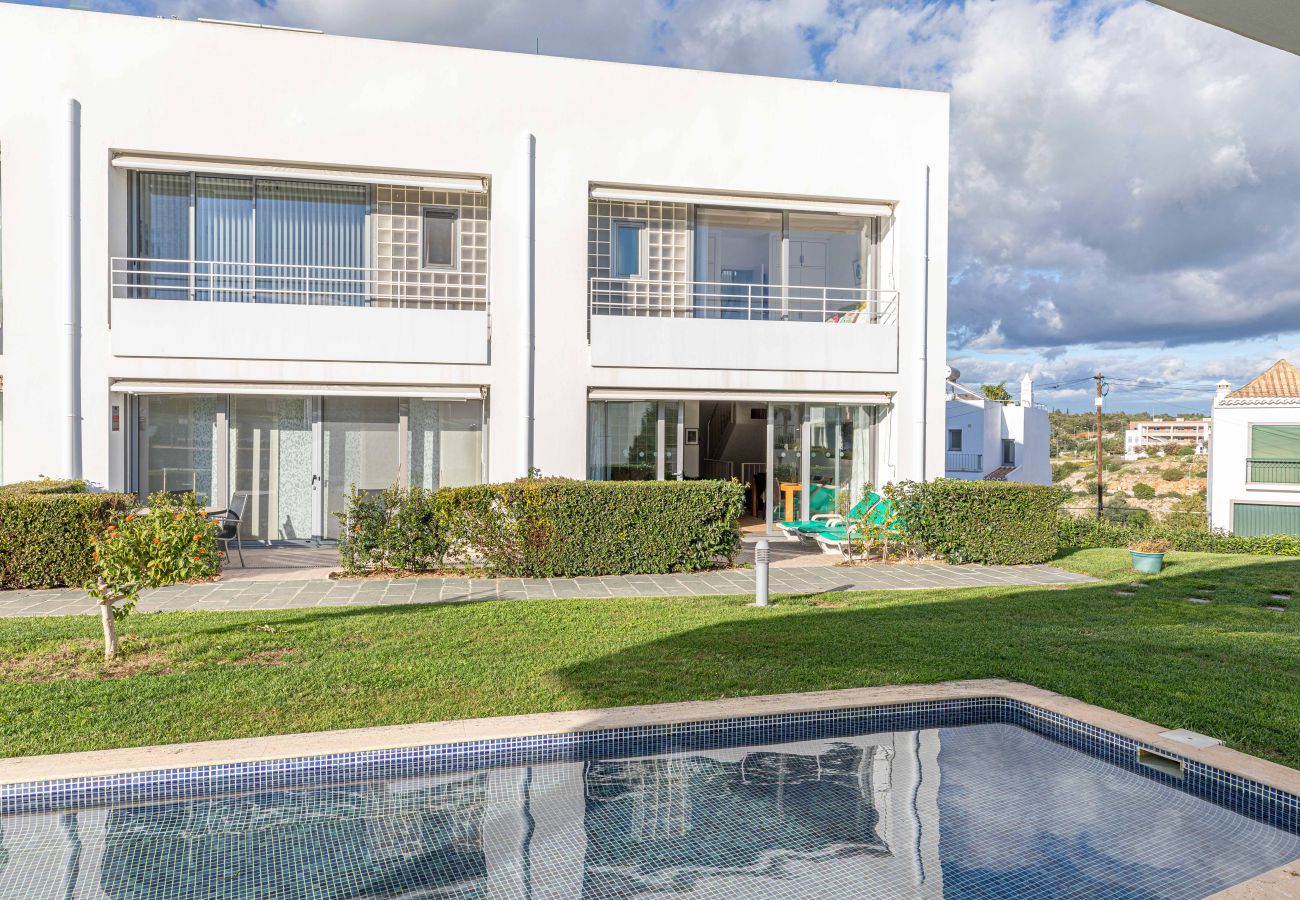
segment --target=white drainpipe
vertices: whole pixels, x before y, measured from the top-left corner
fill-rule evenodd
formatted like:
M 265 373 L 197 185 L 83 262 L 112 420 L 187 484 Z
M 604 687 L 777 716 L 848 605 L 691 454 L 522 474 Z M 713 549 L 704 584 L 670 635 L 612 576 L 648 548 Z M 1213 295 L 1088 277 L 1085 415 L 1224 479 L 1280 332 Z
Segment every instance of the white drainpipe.
M 919 398 L 915 423 L 916 427 L 917 454 L 919 461 L 916 471 L 918 480 L 925 481 L 927 477 L 927 455 L 928 375 L 928 317 L 930 250 L 930 166 L 925 168 L 924 248 L 923 288 L 921 300 L 918 361 L 920 365 Z
M 523 235 L 519 244 L 521 281 L 524 313 L 520 331 L 521 339 L 520 355 L 521 375 L 520 381 L 522 417 L 520 476 L 527 476 L 534 466 L 535 380 L 535 279 L 536 157 L 536 138 L 530 133 L 525 133 L 523 144 L 523 161 L 524 170 L 522 208 L 525 212 Z
M 66 402 L 66 477 L 79 479 L 82 474 L 80 337 L 81 304 L 80 249 L 81 212 L 80 205 L 80 103 L 70 97 L 68 104 L 66 145 L 69 190 L 66 208 L 67 221 L 65 270 L 67 279 L 65 324 L 67 393 Z

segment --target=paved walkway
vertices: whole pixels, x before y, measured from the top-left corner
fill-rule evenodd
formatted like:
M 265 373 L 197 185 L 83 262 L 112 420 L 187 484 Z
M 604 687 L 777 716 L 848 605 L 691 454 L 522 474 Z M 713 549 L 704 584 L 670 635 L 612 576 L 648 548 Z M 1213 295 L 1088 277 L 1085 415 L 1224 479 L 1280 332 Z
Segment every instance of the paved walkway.
M 754 593 L 754 572 L 747 568 L 689 574 L 535 579 L 471 579 L 438 577 L 395 579 L 339 579 L 225 580 L 208 584 L 172 586 L 147 591 L 136 608 L 141 611 L 251 610 L 494 600 L 558 598 L 738 595 Z M 773 594 L 814 594 L 843 590 L 932 589 L 990 586 L 1066 585 L 1091 582 L 1097 579 L 1048 566 L 952 566 L 941 563 L 893 563 L 851 567 L 829 566 L 772 567 L 769 582 Z M 97 609 L 82 590 L 64 590 L 0 592 L 0 616 L 29 616 L 92 613 Z

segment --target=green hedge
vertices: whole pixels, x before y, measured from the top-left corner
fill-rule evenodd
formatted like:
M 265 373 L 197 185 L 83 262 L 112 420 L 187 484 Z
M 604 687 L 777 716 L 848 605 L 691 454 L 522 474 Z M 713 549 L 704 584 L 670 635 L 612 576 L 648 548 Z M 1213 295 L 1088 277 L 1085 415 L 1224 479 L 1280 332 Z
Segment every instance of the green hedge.
M 342 519 L 341 557 L 348 571 L 436 568 L 449 556 L 482 567 L 489 575 L 513 577 L 564 577 L 694 571 L 732 560 L 741 543 L 735 525 L 743 507 L 743 487 L 737 483 L 716 481 L 618 482 L 573 481 L 564 479 L 526 479 L 511 483 L 445 489 L 435 493 L 392 490 L 376 497 L 353 496 Z
M 89 538 L 102 532 L 114 513 L 136 505 L 135 495 L 112 493 L 85 493 L 85 489 L 59 492 L 44 482 L 36 482 L 37 490 L 25 493 L 19 485 L 10 485 L 0 492 L 0 588 L 8 589 L 83 586 L 91 580 L 95 567 Z
M 7 485 L 0 485 L 0 494 L 66 494 L 85 493 L 87 489 L 86 481 L 78 480 L 45 479 L 11 483 Z
M 1011 482 L 938 479 L 927 483 L 905 482 L 893 488 L 908 541 L 919 551 L 955 563 L 1016 564 L 1040 563 L 1052 559 L 1057 549 L 1057 532 L 1053 526 L 1061 504 L 1069 493 L 1057 487 Z
M 1110 521 L 1098 521 L 1094 518 L 1063 515 L 1058 518 L 1056 529 L 1060 546 L 1078 549 L 1121 548 L 1140 540 L 1167 540 L 1174 550 L 1234 554 L 1300 556 L 1300 536 L 1291 535 L 1239 536 L 1202 527 L 1141 526 Z

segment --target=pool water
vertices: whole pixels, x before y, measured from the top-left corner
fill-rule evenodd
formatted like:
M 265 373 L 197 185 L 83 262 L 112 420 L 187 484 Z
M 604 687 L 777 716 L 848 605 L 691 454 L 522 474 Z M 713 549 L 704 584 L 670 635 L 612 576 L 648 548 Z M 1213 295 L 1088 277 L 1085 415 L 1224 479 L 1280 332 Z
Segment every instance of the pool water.
M 564 761 L 138 804 L 18 814 L 0 819 L 0 900 L 99 898 L 126 900 L 345 898 L 738 898 L 959 897 L 1200 898 L 1300 857 L 1300 837 L 1011 724 L 989 723 L 644 756 Z

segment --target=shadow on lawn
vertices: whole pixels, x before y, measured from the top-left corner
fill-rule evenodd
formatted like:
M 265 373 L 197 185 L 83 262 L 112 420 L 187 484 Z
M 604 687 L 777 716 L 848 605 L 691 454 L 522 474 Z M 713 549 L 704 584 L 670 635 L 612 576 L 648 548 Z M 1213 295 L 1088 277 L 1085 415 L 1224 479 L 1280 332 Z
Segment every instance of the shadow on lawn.
M 1131 580 L 1146 585 L 1123 597 L 1119 581 L 1068 587 L 892 592 L 864 598 L 850 593 L 843 608 L 816 607 L 826 596 L 778 598 L 773 610 L 757 610 L 556 670 L 553 675 L 594 707 L 772 693 L 995 677 L 1021 681 L 1174 727 L 1183 725 L 1227 738 L 1250 732 L 1249 723 L 1271 733 L 1284 728 L 1292 735 L 1281 742 L 1300 749 L 1300 738 L 1286 697 L 1300 696 L 1300 594 L 1281 613 L 1264 609 L 1277 585 L 1300 583 L 1300 559 L 1257 561 L 1206 570 L 1190 560 L 1160 576 Z M 1213 596 L 1207 604 L 1190 603 L 1187 596 Z

